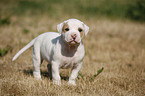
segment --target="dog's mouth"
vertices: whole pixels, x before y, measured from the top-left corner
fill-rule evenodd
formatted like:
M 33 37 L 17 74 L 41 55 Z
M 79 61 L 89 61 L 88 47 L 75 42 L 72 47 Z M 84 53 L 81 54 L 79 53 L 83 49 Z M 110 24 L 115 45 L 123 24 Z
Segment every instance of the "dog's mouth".
M 67 42 L 67 43 L 72 46 L 75 46 L 81 43 L 78 42 L 73 40 L 69 42 Z
M 73 45 L 74 43 L 74 45 L 78 43 L 76 41 L 72 41 L 69 43 Z

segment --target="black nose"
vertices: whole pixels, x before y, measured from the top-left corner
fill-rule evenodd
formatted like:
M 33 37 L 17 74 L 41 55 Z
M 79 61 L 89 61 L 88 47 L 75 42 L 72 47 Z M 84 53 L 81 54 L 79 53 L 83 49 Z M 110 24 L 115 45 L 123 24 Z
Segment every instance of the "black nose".
M 73 40 L 77 39 L 75 38 L 77 37 L 73 37 Z
M 76 34 L 72 34 L 71 37 L 72 35 L 73 40 L 75 40 L 77 36 Z
M 75 36 L 76 36 L 76 34 L 72 35 Z

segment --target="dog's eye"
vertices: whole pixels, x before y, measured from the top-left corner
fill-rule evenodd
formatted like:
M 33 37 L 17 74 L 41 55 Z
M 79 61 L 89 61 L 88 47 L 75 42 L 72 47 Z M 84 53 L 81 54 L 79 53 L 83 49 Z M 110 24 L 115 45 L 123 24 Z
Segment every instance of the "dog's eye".
M 65 31 L 69 31 L 69 28 L 65 28 Z
M 84 31 L 80 28 L 77 30 L 80 32 Z

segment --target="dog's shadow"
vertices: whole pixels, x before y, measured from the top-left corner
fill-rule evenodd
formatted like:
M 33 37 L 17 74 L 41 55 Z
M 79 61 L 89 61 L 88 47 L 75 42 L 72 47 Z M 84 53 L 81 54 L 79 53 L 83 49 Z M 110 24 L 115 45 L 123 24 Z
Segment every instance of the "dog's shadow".
M 41 71 L 41 73 L 42 79 L 47 78 L 51 80 L 52 80 L 52 76 L 49 76 L 48 72 L 46 71 Z M 31 69 L 27 69 L 29 70 L 23 70 L 24 74 L 26 75 L 33 76 L 33 70 Z M 60 75 L 62 80 L 63 80 L 67 81 L 69 78 L 68 74 L 67 77 L 65 74 L 65 76 L 61 74 Z

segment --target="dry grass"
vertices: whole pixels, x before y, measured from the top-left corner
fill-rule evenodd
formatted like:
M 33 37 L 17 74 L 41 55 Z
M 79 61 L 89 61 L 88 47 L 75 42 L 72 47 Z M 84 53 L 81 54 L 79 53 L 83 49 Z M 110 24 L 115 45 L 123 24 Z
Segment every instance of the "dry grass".
M 51 80 L 48 80 L 47 75 L 47 63 L 45 62 L 41 65 L 43 80 L 41 81 L 33 79 L 32 71 L 33 69 L 31 57 L 32 57 L 32 48 L 27 51 L 23 54 L 14 62 L 10 61 L 16 52 L 28 43 L 28 42 L 41 33 L 48 31 L 56 31 L 56 24 L 66 19 L 57 20 L 50 18 L 46 16 L 30 17 L 23 17 L 11 16 L 11 25 L 4 25 L 0 26 L 0 48 L 4 49 L 7 45 L 12 47 L 12 52 L 8 52 L 8 54 L 0 58 L 0 88 L 1 88 L 0 92 L 1 96 L 5 96 L 9 95 L 20 96 L 22 95 L 27 96 L 47 96 L 51 95 L 70 96 L 95 96 L 100 95 L 107 96 L 111 95 L 120 96 L 120 95 L 127 96 L 129 95 L 134 96 L 144 96 L 145 94 L 144 89 L 145 91 L 145 35 L 145 24 L 137 23 L 129 21 L 114 20 L 114 21 L 109 20 L 105 19 L 100 20 L 94 19 L 90 19 L 86 21 L 85 19 L 80 19 L 90 26 L 90 32 L 86 38 L 84 38 L 84 43 L 86 50 L 86 55 L 84 60 L 83 67 L 80 72 L 84 77 L 78 76 L 77 82 L 77 87 L 66 85 L 70 71 L 68 70 L 61 70 L 62 81 L 62 85 L 60 86 L 53 85 Z M 103 66 L 104 68 L 103 72 L 98 76 L 94 78 L 93 75 L 96 74 L 97 70 L 101 69 Z

